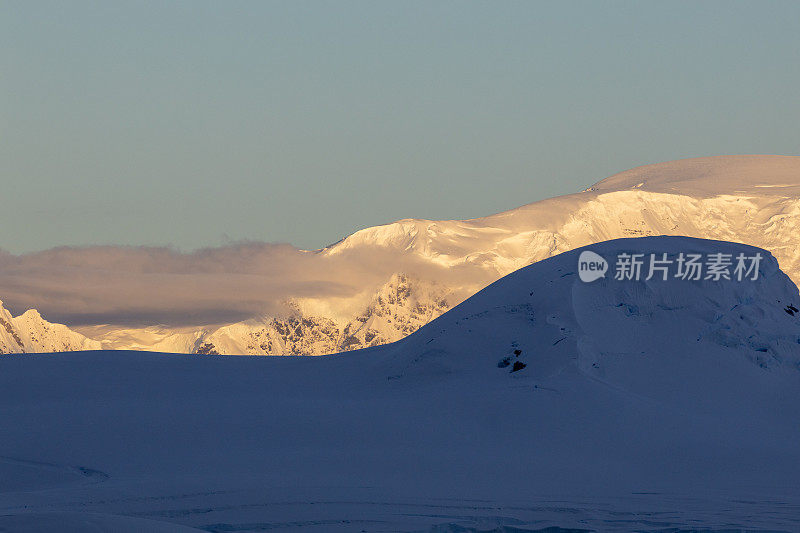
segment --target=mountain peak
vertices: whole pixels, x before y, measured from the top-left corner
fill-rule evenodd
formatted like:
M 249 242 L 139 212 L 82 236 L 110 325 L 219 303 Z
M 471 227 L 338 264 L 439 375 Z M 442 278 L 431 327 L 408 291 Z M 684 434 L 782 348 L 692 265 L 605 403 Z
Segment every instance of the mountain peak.
M 31 320 L 41 320 L 42 318 L 41 314 L 39 313 L 37 309 L 32 308 L 27 310 L 18 318 L 25 318 Z

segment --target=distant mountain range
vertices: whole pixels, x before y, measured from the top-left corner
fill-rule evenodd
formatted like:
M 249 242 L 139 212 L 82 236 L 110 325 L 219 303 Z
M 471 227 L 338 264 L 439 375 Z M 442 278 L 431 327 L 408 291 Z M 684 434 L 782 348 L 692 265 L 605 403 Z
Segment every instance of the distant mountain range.
M 769 250 L 794 282 L 800 282 L 800 156 L 721 156 L 676 161 L 634 168 L 601 181 L 579 193 L 544 200 L 484 218 L 460 221 L 439 221 L 408 219 L 359 231 L 331 246 L 315 252 L 321 262 L 340 256 L 365 260 L 387 249 L 422 264 L 448 269 L 445 278 L 427 276 L 423 268 L 415 272 L 396 271 L 379 287 L 363 287 L 371 293 L 367 304 L 356 309 L 328 297 L 305 296 L 288 299 L 284 315 L 260 317 L 232 324 L 183 328 L 164 326 L 137 328 L 102 325 L 79 328 L 77 332 L 38 320 L 3 318 L 10 325 L 0 330 L 0 351 L 54 351 L 95 348 L 126 349 L 215 354 L 282 354 L 317 355 L 368 347 L 398 340 L 426 324 L 489 283 L 524 266 L 588 244 L 623 237 L 678 235 L 745 243 Z M 31 333 L 35 323 L 39 333 Z

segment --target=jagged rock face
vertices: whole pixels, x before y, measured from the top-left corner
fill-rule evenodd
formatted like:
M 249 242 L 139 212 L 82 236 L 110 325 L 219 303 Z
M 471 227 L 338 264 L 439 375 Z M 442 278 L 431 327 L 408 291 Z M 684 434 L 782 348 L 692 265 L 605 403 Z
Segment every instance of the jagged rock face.
M 220 328 L 200 340 L 195 352 L 203 354 L 296 355 L 320 355 L 371 347 L 399 340 L 445 312 L 451 307 L 447 299 L 449 291 L 441 287 L 431 286 L 402 274 L 397 274 L 379 290 L 372 303 L 361 313 L 352 320 L 337 320 L 325 317 L 304 315 L 298 306 L 293 306 L 293 314 L 283 319 L 273 318 L 261 323 L 254 321 L 243 322 Z
M 89 339 L 82 335 L 71 330 L 64 325 L 50 323 L 45 320 L 34 310 L 30 310 L 17 317 L 13 317 L 3 306 L 0 300 L 0 353 L 41 353 L 86 350 L 101 349 L 101 342 Z

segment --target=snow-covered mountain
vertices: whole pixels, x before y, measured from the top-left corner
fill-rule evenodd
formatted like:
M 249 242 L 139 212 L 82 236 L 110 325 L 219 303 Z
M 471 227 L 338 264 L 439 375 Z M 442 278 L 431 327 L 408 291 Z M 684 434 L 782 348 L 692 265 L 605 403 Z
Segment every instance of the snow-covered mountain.
M 366 531 L 797 531 L 800 511 L 800 293 L 769 252 L 741 244 L 676 237 L 649 237 L 609 241 L 587 247 L 610 263 L 606 277 L 587 283 L 578 278 L 579 249 L 543 260 L 504 277 L 399 342 L 331 357 L 203 357 L 125 352 L 0 357 L 0 507 L 0 529 L 28 531 L 74 530 L 133 531 Z M 741 279 L 684 279 L 675 276 L 681 254 L 762 256 L 757 268 Z M 673 260 L 667 279 L 616 280 L 614 269 L 622 253 Z
M 379 268 L 385 276 L 381 284 L 367 284 L 360 288 L 359 297 L 347 300 L 323 295 L 300 295 L 287 301 L 285 313 L 232 324 L 183 328 L 165 326 L 138 328 L 111 326 L 84 327 L 78 331 L 101 342 L 106 349 L 144 349 L 178 352 L 317 355 L 396 341 L 495 280 L 529 264 L 578 247 L 615 238 L 655 235 L 680 235 L 745 243 L 769 250 L 792 279 L 800 282 L 800 247 L 796 246 L 800 229 L 800 156 L 721 156 L 669 162 L 635 168 L 600 181 L 582 192 L 537 202 L 488 217 L 462 221 L 438 221 L 409 219 L 362 230 L 313 255 L 321 265 L 340 259 L 372 264 L 378 256 L 389 255 Z M 396 293 L 396 303 L 388 303 L 389 293 Z M 397 291 L 402 284 L 410 289 Z
M 323 251 L 326 256 L 379 248 L 392 248 L 402 250 L 436 264 L 452 267 L 469 265 L 495 273 L 498 278 L 533 262 L 588 244 L 617 238 L 656 235 L 681 235 L 746 243 L 764 248 L 774 253 L 785 271 L 795 280 L 800 279 L 800 251 L 797 246 L 797 237 L 800 233 L 800 156 L 719 156 L 675 161 L 638 167 L 607 178 L 579 193 L 540 201 L 488 217 L 462 221 L 437 221 L 408 219 L 359 231 Z
M 61 324 L 55 324 L 45 321 L 36 310 L 29 310 L 17 317 L 13 317 L 10 312 L 3 307 L 2 301 L 0 301 L 0 354 L 17 353 L 40 353 L 85 350 L 96 350 L 101 348 L 101 342 L 89 339 Z

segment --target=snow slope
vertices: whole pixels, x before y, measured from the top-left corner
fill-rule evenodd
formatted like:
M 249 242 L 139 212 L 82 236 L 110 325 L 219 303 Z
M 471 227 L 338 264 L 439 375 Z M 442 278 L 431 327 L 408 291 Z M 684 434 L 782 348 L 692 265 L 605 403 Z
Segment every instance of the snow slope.
M 75 522 L 85 515 L 109 522 L 107 530 L 136 531 L 141 524 L 123 524 L 128 518 L 214 531 L 541 531 L 548 527 L 582 531 L 669 531 L 708 530 L 795 531 L 800 527 L 800 342 L 800 294 L 767 251 L 756 281 L 616 281 L 610 276 L 587 285 L 576 277 L 578 250 L 541 261 L 505 277 L 399 342 L 332 357 L 214 357 L 123 352 L 97 352 L 0 357 L 0 521 L 0 525 L 45 530 L 61 515 Z M 686 238 L 654 237 L 611 241 L 588 247 L 608 259 L 619 253 L 757 253 L 746 245 Z

